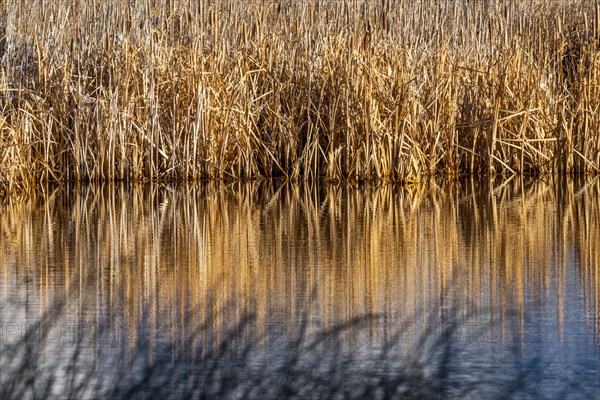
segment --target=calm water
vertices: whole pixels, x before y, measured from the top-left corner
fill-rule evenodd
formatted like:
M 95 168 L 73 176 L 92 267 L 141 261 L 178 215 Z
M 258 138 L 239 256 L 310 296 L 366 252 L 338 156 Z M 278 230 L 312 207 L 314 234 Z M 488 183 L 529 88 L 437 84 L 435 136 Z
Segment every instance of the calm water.
M 115 185 L 56 189 L 29 201 L 0 207 L 0 349 L 2 397 L 42 397 L 75 393 L 74 397 L 124 397 L 163 378 L 169 394 L 189 395 L 186 389 L 229 397 L 283 397 L 293 394 L 303 397 L 358 396 L 361 390 L 376 397 L 400 392 L 417 397 L 443 393 L 442 397 L 489 396 L 514 392 L 514 397 L 598 398 L 600 382 L 600 180 L 562 180 L 552 177 L 532 182 L 431 182 L 411 187 L 304 187 L 267 185 L 149 186 Z

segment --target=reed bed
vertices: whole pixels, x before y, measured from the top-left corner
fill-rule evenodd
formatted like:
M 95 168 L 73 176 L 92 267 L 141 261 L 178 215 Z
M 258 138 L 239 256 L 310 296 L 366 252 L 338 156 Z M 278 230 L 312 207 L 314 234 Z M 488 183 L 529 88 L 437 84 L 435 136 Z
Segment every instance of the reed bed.
M 6 194 L 33 187 L 33 183 L 43 181 L 166 180 L 242 180 L 281 177 L 294 181 L 323 179 L 341 181 L 412 181 L 429 174 L 597 173 L 600 166 L 600 53 L 599 48 L 600 4 L 589 0 L 475 1 L 341 1 L 285 0 L 247 1 L 129 0 L 13 0 L 0 5 L 0 193 Z

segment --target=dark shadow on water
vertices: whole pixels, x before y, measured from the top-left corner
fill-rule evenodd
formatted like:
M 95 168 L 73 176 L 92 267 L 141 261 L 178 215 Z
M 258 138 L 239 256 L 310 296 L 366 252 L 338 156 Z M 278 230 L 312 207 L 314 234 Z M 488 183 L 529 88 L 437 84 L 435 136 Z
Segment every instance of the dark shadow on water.
M 499 349 L 499 357 L 490 363 L 476 346 L 460 340 L 461 331 L 475 316 L 459 315 L 454 308 L 444 312 L 445 325 L 416 335 L 409 319 L 381 344 L 362 348 L 360 337 L 366 337 L 383 315 L 364 315 L 334 326 L 315 329 L 306 312 L 296 328 L 275 332 L 262 330 L 254 314 L 242 315 L 220 332 L 215 332 L 211 318 L 180 340 L 154 340 L 142 330 L 134 335 L 122 327 L 113 327 L 108 319 L 92 327 L 80 327 L 58 333 L 67 299 L 63 299 L 26 328 L 3 325 L 1 354 L 0 399 L 52 398 L 69 399 L 163 399 L 214 398 L 253 399 L 307 398 L 315 399 L 350 398 L 452 399 L 475 398 L 497 399 L 520 398 L 545 398 L 538 390 L 542 377 L 543 356 L 523 358 L 518 343 Z M 591 398 L 593 394 L 573 380 L 564 380 L 559 396 L 573 398 Z M 439 313 L 430 310 L 426 317 L 431 327 L 439 320 Z M 346 338 L 348 334 L 360 339 L 348 347 Z M 222 307 L 222 313 L 232 310 L 229 304 Z M 143 316 L 138 326 L 149 326 Z M 194 318 L 192 309 L 185 318 Z M 10 316 L 0 315 L 6 321 Z

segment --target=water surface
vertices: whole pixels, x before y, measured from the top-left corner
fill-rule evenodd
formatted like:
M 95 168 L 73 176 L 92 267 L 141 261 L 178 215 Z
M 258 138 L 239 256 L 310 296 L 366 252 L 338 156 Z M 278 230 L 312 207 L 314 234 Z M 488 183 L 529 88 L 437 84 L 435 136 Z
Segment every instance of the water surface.
M 160 366 L 161 375 L 195 376 L 193 382 L 169 381 L 169 393 L 189 394 L 185 388 L 231 397 L 279 397 L 295 394 L 305 398 L 367 394 L 382 397 L 396 393 L 417 397 L 443 393 L 445 397 L 502 395 L 589 398 L 600 390 L 600 180 L 566 180 L 550 177 L 539 180 L 430 182 L 404 188 L 390 185 L 353 187 L 256 184 L 178 186 L 114 185 L 57 188 L 24 202 L 9 203 L 0 209 L 0 309 L 3 394 L 9 397 L 75 393 L 80 397 L 110 394 L 110 386 L 121 388 L 112 394 L 124 397 L 135 392 L 135 382 L 148 382 L 152 366 Z

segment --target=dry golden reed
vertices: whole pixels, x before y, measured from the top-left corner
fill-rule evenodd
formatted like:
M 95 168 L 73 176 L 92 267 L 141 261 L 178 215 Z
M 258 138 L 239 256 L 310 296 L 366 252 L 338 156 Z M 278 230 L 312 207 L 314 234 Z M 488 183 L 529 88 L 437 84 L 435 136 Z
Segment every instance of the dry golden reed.
M 157 180 L 285 178 L 289 180 L 412 181 L 425 174 L 528 173 L 597 173 L 600 166 L 600 4 L 587 0 L 504 0 L 420 1 L 212 0 L 12 0 L 0 3 L 0 193 L 11 193 L 40 181 Z

